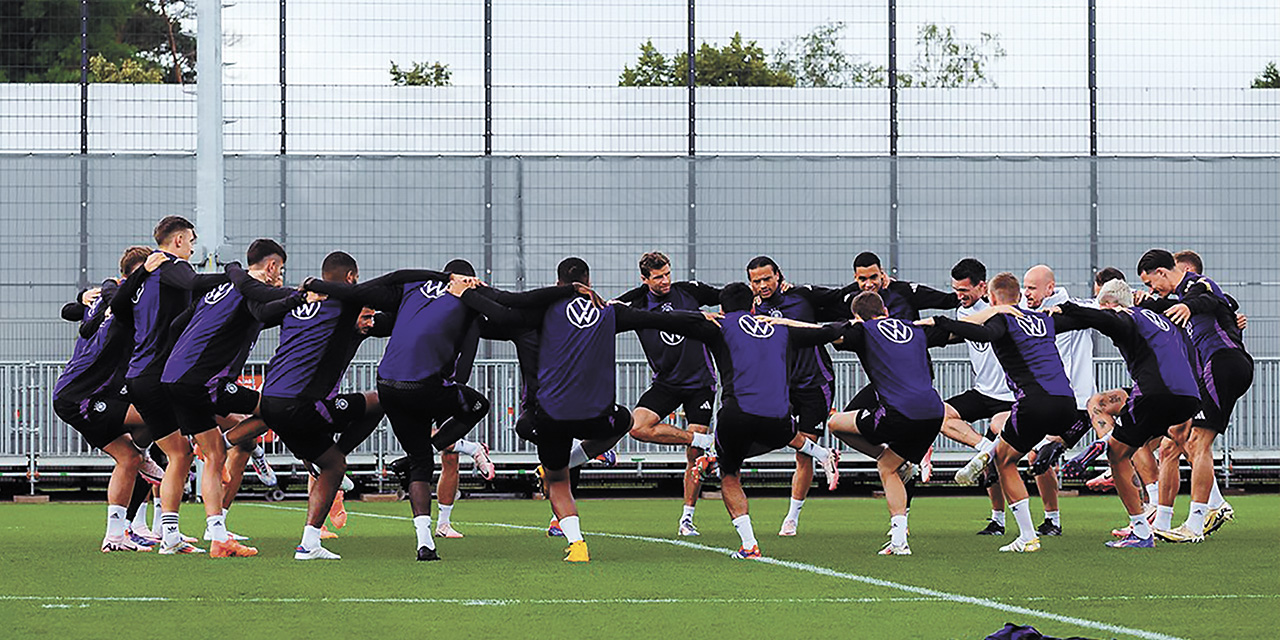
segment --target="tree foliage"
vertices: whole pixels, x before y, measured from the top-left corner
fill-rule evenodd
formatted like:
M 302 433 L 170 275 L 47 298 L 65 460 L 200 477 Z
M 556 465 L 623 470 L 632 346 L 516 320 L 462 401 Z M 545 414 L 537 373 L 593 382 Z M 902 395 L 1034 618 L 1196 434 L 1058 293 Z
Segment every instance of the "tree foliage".
M 89 78 L 91 82 L 104 83 L 122 83 L 153 84 L 162 82 L 163 71 L 158 68 L 145 68 L 138 60 L 131 58 L 124 58 L 119 65 L 109 61 L 99 53 L 89 60 Z
M 1255 78 L 1252 84 L 1252 88 L 1275 88 L 1280 89 L 1280 73 L 1275 62 L 1269 62 L 1259 76 Z
M 94 0 L 89 4 L 88 43 L 91 54 L 116 68 L 151 77 L 158 71 L 162 82 L 192 82 L 195 77 L 195 35 L 183 30 L 182 23 L 194 17 L 194 7 L 182 0 Z M 4 33 L 4 44 L 0 51 L 0 82 L 79 82 L 81 61 L 80 22 L 81 4 L 79 0 L 0 0 L 0 33 Z
M 740 33 L 735 33 L 728 44 L 721 46 L 703 42 L 696 54 L 695 86 L 796 86 L 796 78 L 789 73 L 771 66 L 765 52 L 755 40 L 744 42 Z M 641 46 L 641 53 L 635 68 L 625 66 L 619 80 L 619 86 L 686 86 L 689 69 L 689 58 L 687 50 L 667 57 L 658 51 L 650 40 Z
M 846 26 L 843 22 L 829 22 L 816 27 L 808 33 L 785 40 L 770 60 L 755 41 L 744 42 L 738 32 L 723 48 L 704 42 L 698 50 L 696 61 L 696 86 L 878 87 L 887 85 L 887 69 L 846 52 L 840 43 Z M 899 85 L 905 87 L 996 86 L 988 72 L 994 62 L 1007 55 L 996 34 L 981 33 L 977 42 L 960 40 L 952 27 L 929 23 L 921 27 L 917 35 L 917 55 L 907 70 L 898 72 Z M 619 80 L 619 86 L 683 86 L 687 84 L 688 52 L 665 55 L 648 40 L 641 47 L 635 66 L 625 66 Z
M 831 22 L 816 27 L 807 34 L 786 40 L 774 54 L 774 67 L 795 77 L 799 87 L 837 87 L 882 86 L 886 83 L 886 68 L 850 56 L 844 51 L 839 42 L 846 25 L 842 22 Z
M 913 62 L 911 72 L 898 74 L 900 87 L 929 87 L 996 86 L 987 74 L 987 70 L 991 63 L 1006 56 L 1006 52 L 1000 45 L 998 35 L 982 32 L 978 43 L 970 43 L 957 39 L 952 27 L 932 23 L 921 26 L 917 38 L 917 55 Z
M 400 86 L 427 86 L 438 87 L 451 85 L 451 72 L 447 64 L 436 62 L 430 64 L 423 62 L 414 62 L 409 70 L 402 69 L 393 60 L 391 64 L 390 73 L 393 84 Z

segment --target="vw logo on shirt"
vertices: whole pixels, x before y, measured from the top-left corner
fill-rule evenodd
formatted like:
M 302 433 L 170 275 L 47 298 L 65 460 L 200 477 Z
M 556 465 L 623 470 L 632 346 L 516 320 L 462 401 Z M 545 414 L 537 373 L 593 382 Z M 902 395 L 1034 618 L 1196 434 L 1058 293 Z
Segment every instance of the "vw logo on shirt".
M 750 337 L 761 339 L 766 339 L 770 337 L 774 334 L 775 329 L 774 325 L 756 320 L 755 317 L 748 315 L 743 315 L 739 317 L 738 323 L 743 332 Z
M 594 325 L 599 321 L 601 316 L 600 311 L 589 298 L 578 297 L 571 300 L 566 307 L 566 317 L 572 325 L 579 329 L 586 329 Z
M 915 335 L 911 328 L 899 320 L 894 318 L 887 318 L 876 324 L 879 331 L 885 338 L 894 343 L 899 344 L 905 344 L 910 342 Z
M 138 304 L 145 290 L 145 282 L 140 284 L 132 299 L 132 301 L 135 305 Z
M 209 305 L 216 304 L 225 298 L 231 291 L 234 287 L 233 283 L 227 282 L 209 291 L 203 298 L 205 303 Z
M 420 293 L 427 299 L 437 299 L 444 295 L 447 291 L 448 284 L 441 281 L 429 281 L 421 285 L 419 289 Z
M 667 345 L 673 347 L 679 346 L 685 340 L 685 336 L 669 333 L 664 331 L 660 331 L 659 334 L 663 342 Z
M 1144 308 L 1139 311 L 1161 331 L 1166 332 L 1170 331 L 1171 326 L 1163 315 L 1156 313 L 1149 309 Z
M 1025 315 L 1021 317 L 1014 317 L 1017 323 L 1027 335 L 1034 337 L 1045 337 L 1047 334 L 1047 328 L 1044 319 L 1040 317 L 1031 315 Z
M 989 343 L 966 340 L 968 346 L 978 352 L 986 352 L 990 347 Z
M 321 307 L 321 302 L 317 301 L 313 302 L 305 303 L 291 311 L 290 315 L 299 320 L 304 321 L 315 318 Z

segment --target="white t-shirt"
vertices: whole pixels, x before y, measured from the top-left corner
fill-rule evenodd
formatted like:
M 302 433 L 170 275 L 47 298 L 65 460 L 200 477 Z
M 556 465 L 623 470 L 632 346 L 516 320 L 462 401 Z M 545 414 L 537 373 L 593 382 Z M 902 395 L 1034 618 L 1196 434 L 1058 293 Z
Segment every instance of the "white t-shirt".
M 974 374 L 974 389 L 986 396 L 1008 402 L 1014 401 L 1014 395 L 1007 383 L 1007 377 L 989 343 L 980 343 L 966 340 L 972 369 Z M 957 318 L 963 318 L 986 309 L 990 305 L 985 301 L 980 299 L 970 308 L 958 307 Z
M 1085 410 L 1089 399 L 1096 393 L 1096 387 L 1093 362 L 1093 349 L 1092 332 L 1087 329 L 1056 334 L 1056 346 L 1062 359 L 1067 376 L 1074 393 L 1078 410 Z M 1093 299 L 1071 299 L 1066 289 L 1062 287 L 1055 287 L 1055 291 L 1041 303 L 1041 310 L 1069 301 L 1079 306 L 1093 308 L 1099 308 Z M 1028 308 L 1025 296 L 1019 305 Z

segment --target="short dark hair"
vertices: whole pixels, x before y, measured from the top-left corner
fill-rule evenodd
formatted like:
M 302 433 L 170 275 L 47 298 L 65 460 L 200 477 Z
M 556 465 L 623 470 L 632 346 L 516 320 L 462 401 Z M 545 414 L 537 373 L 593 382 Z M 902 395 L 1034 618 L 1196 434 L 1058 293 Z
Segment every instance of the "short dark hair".
M 273 255 L 278 255 L 283 263 L 287 261 L 287 255 L 283 247 L 273 239 L 261 238 L 255 240 L 250 244 L 246 253 L 246 260 L 248 265 L 255 265 Z
M 1094 279 L 1095 285 L 1100 287 L 1107 282 L 1114 280 L 1125 281 L 1125 276 L 1122 271 L 1115 267 L 1105 267 L 1097 272 Z
M 120 260 L 119 265 L 121 274 L 127 277 L 139 266 L 142 265 L 154 250 L 152 248 L 141 246 L 132 246 L 125 250 Z
M 583 259 L 576 257 L 568 257 L 561 261 L 557 268 L 557 275 L 559 282 L 564 284 L 579 283 L 586 284 L 589 277 L 589 266 Z
M 971 257 L 967 257 L 957 262 L 951 271 L 951 276 L 954 281 L 960 281 L 969 280 L 972 285 L 976 285 L 986 280 L 987 274 L 985 265 L 977 259 Z
M 195 230 L 195 225 L 185 218 L 180 216 L 171 215 L 165 217 L 158 222 L 153 231 L 153 237 L 158 245 L 163 245 L 170 239 L 173 234 L 183 230 Z
M 1182 250 L 1173 255 L 1175 263 L 1179 263 L 1188 264 L 1192 266 L 1197 274 L 1204 275 L 1204 267 L 1203 262 L 1199 254 L 1192 250 Z
M 1159 268 L 1163 268 L 1172 270 L 1175 266 L 1175 261 L 1173 256 L 1169 251 L 1162 249 L 1152 249 L 1145 252 L 1138 262 L 1137 269 L 1139 275 L 1153 272 Z
M 744 311 L 748 310 L 752 307 L 754 296 L 750 287 L 744 283 L 739 282 L 735 282 L 726 285 L 721 291 L 719 296 L 719 300 L 722 312 L 727 313 L 738 311 Z
M 751 259 L 747 264 L 746 269 L 749 272 L 753 270 L 765 267 L 772 267 L 775 273 L 781 275 L 782 272 L 776 262 L 770 257 L 761 255 Z
M 864 320 L 870 320 L 887 313 L 883 300 L 877 292 L 862 292 L 853 298 L 851 305 L 851 309 L 855 316 Z
M 334 251 L 327 255 L 322 264 L 322 277 L 327 280 L 335 281 L 344 279 L 349 273 L 358 273 L 358 266 L 356 260 L 348 253 L 341 251 Z
M 1017 278 L 1011 273 L 1007 272 L 1003 272 L 996 275 L 988 284 L 988 290 L 991 294 L 993 298 L 997 298 L 1001 301 L 1011 301 L 1016 304 L 1021 294 L 1019 282 Z
M 859 254 L 854 258 L 853 265 L 854 269 L 875 266 L 880 268 L 881 264 L 879 257 L 875 253 L 867 251 Z
M 648 278 L 652 272 L 670 264 L 669 258 L 664 254 L 660 252 L 648 252 L 641 256 L 639 263 L 639 269 L 642 276 Z
M 474 277 L 476 274 L 474 267 L 469 261 L 459 258 L 455 258 L 446 264 L 443 270 L 446 273 Z

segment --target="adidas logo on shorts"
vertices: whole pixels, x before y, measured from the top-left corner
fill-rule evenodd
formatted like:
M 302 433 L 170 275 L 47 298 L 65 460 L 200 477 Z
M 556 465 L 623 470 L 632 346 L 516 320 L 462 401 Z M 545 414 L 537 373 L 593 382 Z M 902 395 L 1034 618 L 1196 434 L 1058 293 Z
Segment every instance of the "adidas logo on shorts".
M 711 406 L 709 401 L 704 401 L 700 407 L 699 408 L 703 410 L 710 410 Z

